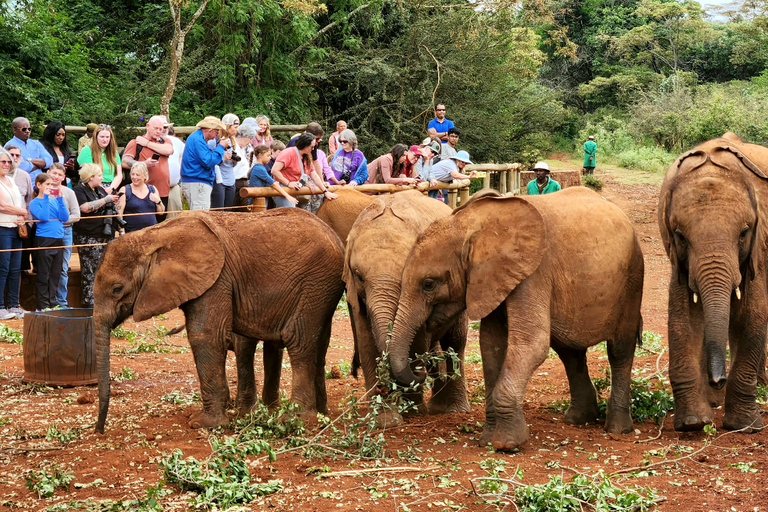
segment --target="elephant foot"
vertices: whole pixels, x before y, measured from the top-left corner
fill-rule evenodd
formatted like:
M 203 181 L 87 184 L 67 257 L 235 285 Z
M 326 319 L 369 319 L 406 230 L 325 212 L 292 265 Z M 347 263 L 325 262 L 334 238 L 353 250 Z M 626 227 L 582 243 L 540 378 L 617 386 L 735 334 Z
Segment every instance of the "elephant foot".
M 764 427 L 764 421 L 760 411 L 755 411 L 750 414 L 739 414 L 726 412 L 723 419 L 723 428 L 727 430 L 738 430 L 747 433 L 756 433 L 762 431 Z
M 564 422 L 570 425 L 585 425 L 589 423 L 596 423 L 597 421 L 599 412 L 597 402 L 588 406 L 575 406 L 572 404 L 565 413 Z
M 490 444 L 492 444 L 495 428 L 490 428 L 486 427 L 483 431 L 478 442 L 479 446 L 484 447 Z
M 528 426 L 523 422 L 522 426 L 511 430 L 497 428 L 493 433 L 491 441 L 494 448 L 498 451 L 512 451 L 517 449 L 527 442 L 530 434 Z
M 712 413 L 712 408 L 707 404 L 702 404 L 697 410 L 692 408 L 684 407 L 675 407 L 675 429 L 679 432 L 689 432 L 703 430 L 705 426 L 711 424 L 714 420 Z
M 200 411 L 191 415 L 188 424 L 189 428 L 197 429 L 202 428 L 214 428 L 228 425 L 229 421 L 225 413 L 215 414 L 211 414 L 204 411 Z
M 629 412 L 627 411 L 615 414 L 612 414 L 609 409 L 604 429 L 607 433 L 622 434 L 627 434 L 634 431 L 634 423 Z
M 447 400 L 445 399 L 436 399 L 433 397 L 429 402 L 427 408 L 428 414 L 432 415 L 454 413 L 458 413 L 469 412 L 471 409 L 466 396 L 459 399 L 452 398 Z

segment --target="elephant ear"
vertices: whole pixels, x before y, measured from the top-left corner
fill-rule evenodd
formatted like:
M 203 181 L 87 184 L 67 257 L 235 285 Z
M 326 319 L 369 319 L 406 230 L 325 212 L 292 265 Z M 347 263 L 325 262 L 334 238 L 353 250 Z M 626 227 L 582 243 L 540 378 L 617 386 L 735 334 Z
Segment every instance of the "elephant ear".
M 133 318 L 138 322 L 166 312 L 202 295 L 214 284 L 219 277 L 224 264 L 225 256 L 224 248 L 207 213 L 183 215 L 157 227 L 148 228 L 153 233 L 148 233 L 156 239 L 156 243 L 149 244 L 145 254 L 148 258 L 141 287 L 134 305 Z
M 496 199 L 488 198 L 468 207 L 456 215 L 482 219 L 469 229 L 469 235 L 465 241 L 463 254 L 467 273 L 467 284 L 466 301 L 469 318 L 482 319 L 498 307 L 521 282 L 529 276 L 541 265 L 546 249 L 546 227 L 542 216 L 534 206 L 524 199 L 514 197 Z

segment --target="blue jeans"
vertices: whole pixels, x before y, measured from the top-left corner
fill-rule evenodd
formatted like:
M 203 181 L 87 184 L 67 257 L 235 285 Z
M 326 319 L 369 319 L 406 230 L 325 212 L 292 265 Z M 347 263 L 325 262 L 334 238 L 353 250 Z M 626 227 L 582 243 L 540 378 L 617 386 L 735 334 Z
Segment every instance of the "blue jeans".
M 297 206 L 291 202 L 287 199 L 281 195 L 282 196 L 278 196 L 272 197 L 276 208 L 286 207 L 293 208 Z M 281 184 L 280 186 L 284 188 L 289 188 Z
M 64 257 L 61 276 L 58 289 L 56 296 L 56 302 L 59 306 L 66 307 L 68 306 L 68 280 L 69 262 L 72 254 L 73 234 L 71 226 L 65 226 L 64 229 L 63 245 L 68 247 L 63 250 Z
M 0 252 L 0 309 L 19 307 L 19 300 L 21 277 L 21 240 L 18 235 L 18 228 L 14 228 L 0 227 L 0 250 L 19 249 L 12 252 Z M 5 292 L 7 286 L 8 292 L 8 305 L 5 304 Z
M 228 208 L 234 206 L 235 194 L 235 185 L 225 185 L 221 183 L 215 183 L 211 195 L 211 208 Z

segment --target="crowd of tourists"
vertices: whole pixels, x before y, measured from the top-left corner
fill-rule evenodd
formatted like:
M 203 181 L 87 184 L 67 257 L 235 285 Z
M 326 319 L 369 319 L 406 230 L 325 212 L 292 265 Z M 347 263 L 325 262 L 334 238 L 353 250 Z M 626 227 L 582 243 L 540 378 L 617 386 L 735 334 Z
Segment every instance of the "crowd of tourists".
M 372 183 L 406 185 L 427 181 L 431 184 L 475 177 L 475 173 L 464 174 L 464 167 L 472 163 L 467 151 L 458 149 L 461 132 L 446 116 L 445 105 L 439 104 L 424 139 L 418 144 L 396 144 L 388 153 L 371 159 L 362 152 L 356 133 L 340 120 L 328 138 L 328 154 L 321 148 L 326 131 L 315 121 L 285 143 L 273 137 L 268 116 L 240 118 L 235 114 L 204 117 L 185 141 L 175 135 L 174 125 L 163 116 L 152 116 L 146 123 L 146 132 L 129 141 L 121 151 L 110 124 L 91 124 L 74 149 L 70 145 L 64 123 L 56 121 L 47 124 L 39 140 L 33 137 L 30 122 L 22 116 L 12 120 L 13 137 L 0 150 L 0 291 L 0 320 L 23 316 L 19 294 L 22 272 L 35 276 L 37 310 L 68 308 L 68 274 L 73 245 L 77 247 L 81 272 L 82 306 L 93 307 L 93 281 L 107 243 L 119 234 L 146 228 L 183 211 L 185 200 L 190 210 L 228 209 L 244 212 L 250 200 L 240 198 L 241 187 L 272 187 L 281 194 L 269 200 L 269 208 L 300 206 L 315 211 L 323 199 L 332 200 L 338 196 L 329 190 L 329 185 L 355 186 Z M 288 189 L 300 190 L 308 185 L 317 195 L 294 197 Z M 436 189 L 429 196 L 448 201 Z

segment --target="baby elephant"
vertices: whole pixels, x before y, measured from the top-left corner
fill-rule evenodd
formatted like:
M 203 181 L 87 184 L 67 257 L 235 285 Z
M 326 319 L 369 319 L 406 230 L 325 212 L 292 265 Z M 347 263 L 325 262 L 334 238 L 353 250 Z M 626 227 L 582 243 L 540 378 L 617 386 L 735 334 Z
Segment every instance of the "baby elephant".
M 486 423 L 480 444 L 492 443 L 497 450 L 512 450 L 524 444 L 530 435 L 523 414 L 524 394 L 532 373 L 546 359 L 550 345 L 559 355 L 565 367 L 571 392 L 571 404 L 564 418 L 568 424 L 594 423 L 598 416 L 597 394 L 589 376 L 586 358 L 587 348 L 607 339 L 613 384 L 605 430 L 615 433 L 628 433 L 634 428 L 630 412 L 630 381 L 635 345 L 642 332 L 641 303 L 643 284 L 643 257 L 630 219 L 617 207 L 588 189 L 577 187 L 553 194 L 523 198 L 480 197 L 428 227 L 409 255 L 402 278 L 401 295 L 390 346 L 390 358 L 395 378 L 404 384 L 417 380 L 408 364 L 408 348 L 420 326 L 442 325 L 466 311 L 471 319 L 481 319 L 480 340 L 486 391 Z

